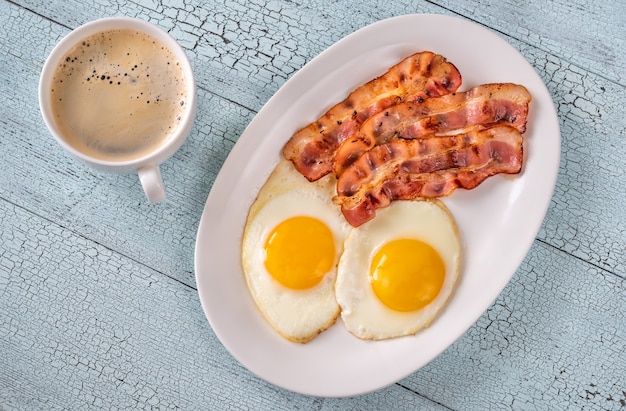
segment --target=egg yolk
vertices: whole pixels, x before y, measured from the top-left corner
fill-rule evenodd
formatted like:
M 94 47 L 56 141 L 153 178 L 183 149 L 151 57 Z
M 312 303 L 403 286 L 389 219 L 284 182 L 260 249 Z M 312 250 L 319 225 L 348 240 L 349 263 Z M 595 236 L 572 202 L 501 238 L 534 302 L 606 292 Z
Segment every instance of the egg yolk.
M 274 228 L 269 235 L 265 244 L 265 266 L 268 272 L 280 283 L 284 286 L 293 289 L 306 289 L 314 286 L 320 282 L 326 273 L 330 271 L 335 261 L 335 246 L 332 232 L 324 223 L 317 219 L 305 216 L 296 216 L 283 221 Z
M 445 273 L 445 265 L 440 255 L 432 246 L 416 239 L 400 239 L 386 243 L 375 253 L 370 269 L 370 280 L 375 294 L 382 303 L 393 310 L 406 312 L 420 309 L 432 302 L 440 292 L 444 281 Z

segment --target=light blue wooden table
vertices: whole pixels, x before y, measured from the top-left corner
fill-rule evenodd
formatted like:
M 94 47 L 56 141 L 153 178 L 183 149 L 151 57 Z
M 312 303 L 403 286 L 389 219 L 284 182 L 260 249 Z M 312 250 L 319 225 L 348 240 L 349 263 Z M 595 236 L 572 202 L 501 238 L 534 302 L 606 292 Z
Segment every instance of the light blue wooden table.
M 238 1 L 225 2 L 135 0 L 127 2 L 97 0 L 94 5 L 79 1 L 0 0 L 0 410 L 62 409 L 288 409 L 566 410 L 626 410 L 626 1 L 618 0 L 600 2 L 555 0 L 401 1 Z M 316 55 L 346 35 L 377 20 L 409 13 L 434 13 L 458 16 L 485 26 L 521 52 L 544 80 L 557 107 L 562 135 L 561 163 L 555 192 L 544 222 L 526 258 L 500 296 L 473 326 L 435 360 L 399 382 L 375 392 L 352 398 L 313 398 L 286 391 L 257 378 L 234 359 L 216 337 L 202 311 L 194 279 L 194 247 L 198 224 L 208 194 L 225 158 L 255 113 L 288 79 Z M 136 175 L 102 175 L 71 159 L 51 138 L 39 114 L 37 95 L 38 76 L 49 51 L 71 29 L 94 18 L 121 14 L 146 19 L 168 30 L 186 49 L 197 76 L 199 101 L 196 122 L 187 142 L 161 169 L 168 188 L 168 201 L 155 207 L 145 201 Z

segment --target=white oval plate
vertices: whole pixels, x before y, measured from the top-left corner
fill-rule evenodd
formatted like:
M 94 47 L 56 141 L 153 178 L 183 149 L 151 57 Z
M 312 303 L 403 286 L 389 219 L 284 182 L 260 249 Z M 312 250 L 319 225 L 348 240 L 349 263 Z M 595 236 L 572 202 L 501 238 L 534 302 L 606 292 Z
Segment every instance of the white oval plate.
M 307 395 L 334 397 L 359 395 L 389 385 L 416 371 L 438 355 L 466 331 L 490 306 L 516 271 L 527 253 L 541 225 L 555 187 L 560 155 L 560 133 L 557 115 L 548 90 L 532 67 L 517 50 L 489 30 L 463 19 L 440 15 L 407 15 L 384 20 L 363 28 L 334 44 L 296 73 L 267 103 L 247 127 L 225 162 L 211 190 L 199 225 L 195 253 L 195 267 L 198 292 L 206 317 L 221 342 L 238 361 L 259 377 L 280 387 Z M 464 254 L 460 281 L 448 305 L 429 327 L 414 336 L 376 342 L 359 340 L 348 333 L 340 321 L 309 344 L 290 343 L 274 332 L 261 316 L 248 291 L 240 263 L 240 244 L 247 213 L 259 190 L 279 159 L 282 147 L 295 131 L 316 119 L 355 88 L 381 74 L 408 55 L 425 49 L 443 55 L 459 69 L 463 78 L 462 91 L 483 83 L 512 82 L 526 86 L 533 96 L 525 142 L 525 162 L 523 172 L 515 176 L 494 176 L 472 191 L 458 190 L 443 200 L 457 220 Z

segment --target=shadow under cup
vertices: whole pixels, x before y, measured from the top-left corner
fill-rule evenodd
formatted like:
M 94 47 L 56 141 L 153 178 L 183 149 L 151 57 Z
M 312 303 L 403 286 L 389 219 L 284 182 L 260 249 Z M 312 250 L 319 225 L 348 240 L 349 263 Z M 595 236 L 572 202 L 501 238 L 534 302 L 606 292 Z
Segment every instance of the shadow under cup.
M 166 195 L 158 166 L 177 151 L 186 139 L 193 124 L 196 108 L 196 87 L 191 65 L 184 51 L 173 37 L 157 26 L 139 19 L 124 17 L 113 17 L 93 21 L 77 28 L 60 41 L 50 54 L 42 70 L 39 87 L 39 102 L 44 121 L 59 144 L 75 157 L 98 170 L 117 173 L 138 173 L 146 195 L 152 203 L 164 200 Z

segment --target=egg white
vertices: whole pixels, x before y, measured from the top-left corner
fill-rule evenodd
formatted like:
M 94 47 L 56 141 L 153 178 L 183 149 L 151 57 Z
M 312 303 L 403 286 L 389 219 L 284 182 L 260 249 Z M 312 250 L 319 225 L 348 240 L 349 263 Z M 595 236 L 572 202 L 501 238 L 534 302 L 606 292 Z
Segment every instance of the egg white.
M 343 250 L 343 243 L 349 229 L 338 208 L 331 202 L 335 191 L 336 179 L 332 176 L 327 176 L 315 182 L 311 183 L 298 173 L 289 161 L 280 161 L 262 188 L 250 209 L 242 241 L 242 264 L 249 290 L 257 306 L 265 318 L 276 331 L 289 340 L 303 343 L 309 341 L 334 324 L 340 313 L 340 309 L 334 294 L 334 286 L 336 278 L 336 267 Z M 293 290 L 283 286 L 268 273 L 265 267 L 265 255 L 264 244 L 271 231 L 280 223 L 289 218 L 304 215 L 313 217 L 323 222 L 333 233 L 336 249 L 334 266 L 316 286 L 305 290 Z
M 429 325 L 445 304 L 452 292 L 459 273 L 460 255 L 460 246 L 457 228 L 452 216 L 444 205 L 439 200 L 425 201 L 393 201 L 390 206 L 377 211 L 376 218 L 351 231 L 344 244 L 344 250 L 338 266 L 338 276 L 336 282 L 336 297 L 342 311 L 341 316 L 346 328 L 358 338 L 377 340 L 415 334 L 419 330 Z M 440 293 L 430 304 L 418 310 L 410 312 L 400 312 L 387 307 L 376 296 L 371 285 L 369 275 L 372 258 L 380 247 L 390 241 L 404 238 L 414 238 L 431 245 L 441 255 L 446 267 L 445 279 Z

